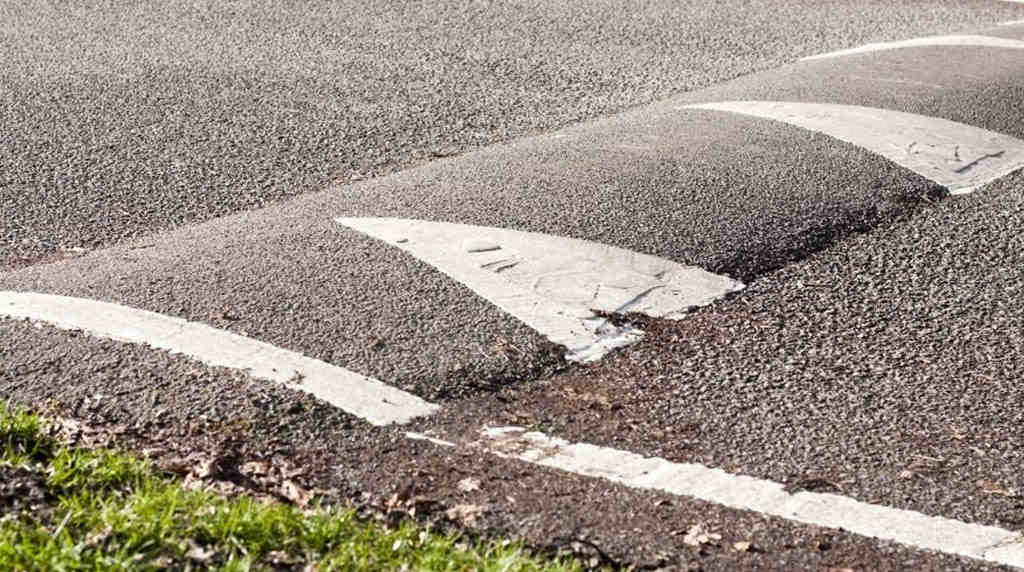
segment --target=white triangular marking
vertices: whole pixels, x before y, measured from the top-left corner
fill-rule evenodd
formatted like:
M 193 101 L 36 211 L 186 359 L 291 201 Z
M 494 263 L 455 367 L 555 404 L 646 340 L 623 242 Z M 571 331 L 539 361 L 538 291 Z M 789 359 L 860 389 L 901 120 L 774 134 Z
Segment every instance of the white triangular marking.
M 691 105 L 680 108 L 724 111 L 755 116 L 784 122 L 822 133 L 867 149 L 944 186 L 953 194 L 962 194 L 1024 167 L 1024 141 L 1006 135 L 943 119 L 877 108 L 833 104 L 760 101 L 731 101 Z
M 964 46 L 1018 49 L 1024 49 L 1024 41 L 997 37 L 974 35 L 948 35 L 912 39 L 899 41 L 868 44 L 854 48 L 805 57 L 804 61 L 814 60 L 838 57 L 849 55 L 913 47 L 932 46 Z
M 744 285 L 728 278 L 652 256 L 589 241 L 543 234 L 451 223 L 389 218 L 339 218 L 339 223 L 393 245 L 430 264 L 556 343 L 564 345 L 569 349 L 568 360 L 591 361 L 599 358 L 612 349 L 635 341 L 643 333 L 629 326 L 616 326 L 592 312 L 638 313 L 678 320 L 692 307 L 705 305 L 726 294 L 741 289 Z
M 372 378 L 256 340 L 206 325 L 156 313 L 100 301 L 45 294 L 0 291 L 0 316 L 36 320 L 67 330 L 81 330 L 96 336 L 127 342 L 143 344 L 181 354 L 209 365 L 245 370 L 254 377 L 282 383 L 293 389 L 305 391 L 332 405 L 377 425 L 404 423 L 415 417 L 431 414 L 439 407 Z

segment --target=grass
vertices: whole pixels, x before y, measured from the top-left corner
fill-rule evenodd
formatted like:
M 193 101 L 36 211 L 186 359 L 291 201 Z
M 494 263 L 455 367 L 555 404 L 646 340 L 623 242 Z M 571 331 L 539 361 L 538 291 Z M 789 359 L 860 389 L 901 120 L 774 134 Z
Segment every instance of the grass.
M 432 532 L 408 522 L 395 528 L 359 519 L 352 510 L 318 507 L 306 510 L 244 496 L 225 498 L 208 492 L 185 489 L 178 481 L 162 476 L 144 459 L 113 451 L 68 448 L 49 436 L 45 420 L 34 414 L 0 404 L 0 471 L 23 467 L 40 475 L 50 496 L 50 509 L 35 513 L 11 511 L 0 497 L 0 570 L 101 570 L 210 569 L 231 571 L 281 569 L 308 570 L 393 570 L 539 572 L 581 570 L 578 562 L 568 559 L 553 559 L 532 555 L 516 542 L 466 540 L 457 535 Z

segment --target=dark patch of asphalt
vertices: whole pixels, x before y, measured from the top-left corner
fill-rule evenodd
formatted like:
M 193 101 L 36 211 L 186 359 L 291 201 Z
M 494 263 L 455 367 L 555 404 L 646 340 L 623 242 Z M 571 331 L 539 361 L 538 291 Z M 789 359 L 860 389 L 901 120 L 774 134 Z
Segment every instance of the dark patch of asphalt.
M 839 531 L 804 525 L 670 495 L 637 490 L 496 457 L 468 443 L 453 449 L 403 437 L 404 428 L 372 428 L 300 393 L 155 350 L 58 331 L 26 321 L 0 320 L 0 329 L 19 343 L 4 346 L 0 369 L 0 393 L 55 416 L 74 419 L 91 444 L 135 449 L 146 453 L 160 466 L 185 460 L 218 465 L 218 471 L 197 481 L 214 490 L 245 491 L 264 496 L 268 491 L 242 476 L 246 462 L 287 463 L 292 480 L 305 490 L 317 491 L 326 501 L 356 507 L 364 514 L 391 521 L 412 518 L 442 529 L 453 528 L 483 535 L 516 535 L 537 549 L 574 552 L 587 565 L 632 565 L 639 569 L 686 570 L 791 569 L 920 570 L 1005 570 L 968 559 L 912 549 Z M 710 535 L 697 545 L 686 544 L 686 535 L 696 525 Z M 31 478 L 18 472 L 15 486 L 19 494 L 33 487 Z M 469 476 L 480 481 L 473 491 L 458 484 Z M 25 379 L 46 380 L 50 383 L 25 383 Z
M 893 2 L 878 0 L 822 4 L 813 0 L 701 2 L 563 2 L 557 3 L 437 2 L 427 5 L 392 1 L 291 3 L 267 0 L 249 3 L 180 0 L 145 6 L 99 0 L 66 5 L 7 2 L 0 6 L 0 179 L 0 269 L 55 260 L 145 234 L 264 205 L 342 181 L 379 175 L 448 155 L 602 115 L 789 62 L 798 57 L 875 41 L 953 32 L 1024 17 L 1024 6 L 979 0 L 954 3 Z
M 1019 301 L 1024 279 L 1024 173 L 1020 172 L 971 195 L 945 200 L 911 220 L 857 236 L 757 281 L 735 297 L 696 311 L 680 322 L 648 321 L 646 340 L 590 367 L 460 404 L 412 427 L 448 438 L 477 431 L 482 423 L 527 425 L 573 441 L 594 443 L 681 462 L 693 462 L 797 486 L 804 482 L 826 483 L 825 490 L 865 501 L 1015 530 L 1024 529 L 1024 388 L 1024 308 Z

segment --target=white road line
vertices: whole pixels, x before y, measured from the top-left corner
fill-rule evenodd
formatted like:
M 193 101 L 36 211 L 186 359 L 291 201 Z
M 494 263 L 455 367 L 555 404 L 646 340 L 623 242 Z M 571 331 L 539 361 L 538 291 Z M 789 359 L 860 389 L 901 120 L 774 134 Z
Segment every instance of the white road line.
M 156 313 L 100 301 L 46 294 L 0 291 L 0 317 L 25 318 L 42 322 L 67 330 L 81 330 L 99 337 L 147 345 L 185 355 L 209 365 L 245 370 L 254 377 L 282 383 L 293 389 L 305 391 L 328 403 L 377 425 L 404 423 L 415 417 L 431 414 L 438 406 L 369 377 L 256 340 L 206 325 Z
M 853 48 L 805 57 L 801 61 L 807 61 L 839 57 L 856 54 L 913 47 L 932 46 L 966 46 L 1017 49 L 1024 49 L 1024 41 L 996 37 L 976 35 L 946 35 L 911 39 L 891 42 L 872 43 Z
M 616 326 L 591 310 L 620 313 L 642 313 L 650 316 L 678 319 L 690 308 L 707 304 L 728 293 L 742 289 L 742 284 L 728 278 L 652 256 L 593 242 L 544 234 L 441 222 L 386 218 L 338 218 L 341 224 L 393 245 L 430 264 L 556 343 L 564 345 L 569 349 L 567 360 L 594 361 L 612 349 L 636 341 L 643 333 L 629 325 Z
M 755 116 L 788 123 L 825 134 L 867 149 L 944 186 L 953 194 L 965 194 L 985 184 L 1024 167 L 1024 141 L 1005 135 L 948 120 L 877 108 L 833 104 L 760 101 L 733 101 L 692 105 L 679 108 L 724 111 Z
M 1014 20 L 1010 21 L 1007 21 L 999 23 L 998 25 L 1003 26 L 1011 26 L 1024 24 L 1024 20 Z
M 586 444 L 572 444 L 564 440 L 516 427 L 484 429 L 482 445 L 498 455 L 587 476 L 602 478 L 636 488 L 658 490 L 691 497 L 739 509 L 755 511 L 799 522 L 843 530 L 870 537 L 893 541 L 914 547 L 963 556 L 1011 566 L 1024 566 L 1024 538 L 1021 534 L 995 527 L 974 524 L 866 503 L 838 495 L 808 492 L 788 493 L 780 483 L 727 473 L 695 464 L 675 463 L 659 458 L 649 458 L 623 451 Z

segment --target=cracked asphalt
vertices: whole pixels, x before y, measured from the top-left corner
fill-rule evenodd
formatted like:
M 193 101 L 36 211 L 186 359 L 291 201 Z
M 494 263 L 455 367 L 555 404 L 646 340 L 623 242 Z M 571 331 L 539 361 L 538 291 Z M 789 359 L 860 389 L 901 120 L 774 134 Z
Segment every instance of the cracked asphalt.
M 996 570 L 998 566 L 498 458 L 476 444 L 484 425 L 522 425 L 567 439 L 703 465 L 868 502 L 1018 531 L 1024 527 L 1024 480 L 1020 477 L 1024 308 L 1018 299 L 1024 279 L 1024 173 L 1017 172 L 963 197 L 854 145 L 775 121 L 679 107 L 702 102 L 756 99 L 863 105 L 944 118 L 1024 139 L 1024 56 L 1014 49 L 923 47 L 794 64 L 797 57 L 874 41 L 956 31 L 1024 38 L 1024 26 L 987 26 L 1024 17 L 1024 5 L 980 2 L 800 3 L 647 4 L 623 18 L 620 4 L 384 3 L 361 6 L 193 2 L 129 9 L 115 2 L 43 7 L 0 6 L 0 122 L 0 290 L 55 293 L 120 303 L 224 328 L 372 376 L 441 404 L 442 412 L 402 427 L 374 427 L 302 393 L 162 351 L 0 317 L 0 395 L 110 432 L 110 443 L 160 455 L 228 456 L 239 461 L 285 457 L 304 470 L 299 484 L 364 509 L 487 534 L 516 534 L 539 548 L 573 550 L 587 563 L 672 569 Z M 332 221 L 341 216 L 392 216 L 504 227 L 583 238 L 656 255 L 741 279 L 748 288 L 674 322 L 630 316 L 646 333 L 644 340 L 591 365 L 567 364 L 557 346 L 424 263 Z M 420 431 L 458 444 L 453 448 L 405 438 L 405 431 Z M 692 545 L 685 533 L 697 526 L 719 537 Z M 476 491 L 458 485 L 467 476 L 480 480 Z

